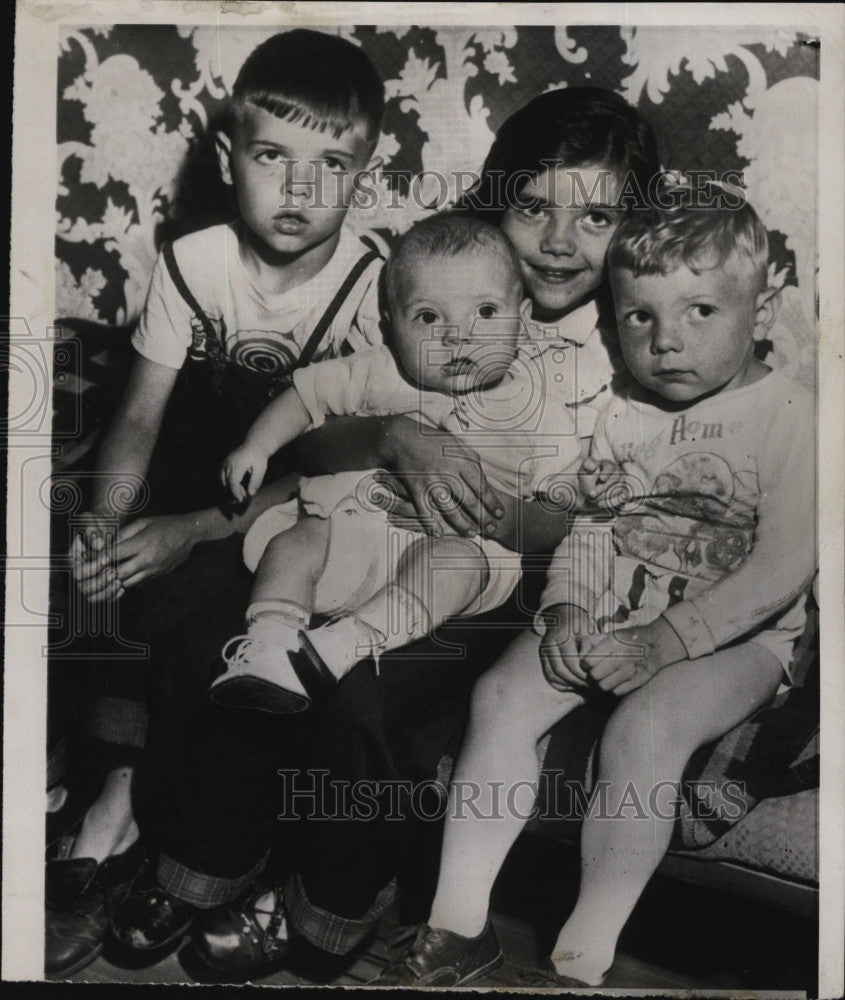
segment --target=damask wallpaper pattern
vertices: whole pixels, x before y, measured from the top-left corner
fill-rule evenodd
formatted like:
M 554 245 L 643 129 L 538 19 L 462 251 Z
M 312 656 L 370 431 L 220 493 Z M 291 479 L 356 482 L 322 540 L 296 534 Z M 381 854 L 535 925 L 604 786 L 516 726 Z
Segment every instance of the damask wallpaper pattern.
M 783 286 L 783 309 L 771 341 L 774 364 L 792 366 L 804 382 L 813 383 L 815 368 L 816 176 L 818 53 L 813 41 L 792 30 L 586 27 L 443 28 L 367 26 L 335 29 L 366 50 L 385 81 L 388 101 L 379 152 L 384 162 L 376 207 L 351 213 L 350 226 L 376 231 L 385 242 L 453 194 L 456 171 L 477 171 L 502 120 L 532 97 L 549 89 L 582 84 L 599 85 L 620 92 L 650 118 L 657 132 L 664 166 L 675 170 L 743 171 L 750 198 L 770 231 L 772 280 Z M 228 191 L 218 179 L 210 136 L 244 57 L 273 29 L 116 25 L 63 31 L 59 56 L 56 314 L 114 325 L 132 324 L 140 314 L 156 252 L 162 240 L 223 220 L 233 213 Z M 434 173 L 450 179 L 447 191 Z

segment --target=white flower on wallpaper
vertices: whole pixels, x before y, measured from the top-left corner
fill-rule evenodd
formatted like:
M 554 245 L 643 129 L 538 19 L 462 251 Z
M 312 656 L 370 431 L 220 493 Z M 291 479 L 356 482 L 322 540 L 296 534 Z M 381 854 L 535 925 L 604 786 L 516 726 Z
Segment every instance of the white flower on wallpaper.
M 454 28 L 437 30 L 435 40 L 445 53 L 443 59 L 435 62 L 419 57 L 412 48 L 398 78 L 386 81 L 386 94 L 389 99 L 399 98 L 399 106 L 404 114 L 417 113 L 417 127 L 427 136 L 421 152 L 423 171 L 445 177 L 445 189 L 432 177 L 427 194 L 442 199 L 441 189 L 447 201 L 454 201 L 458 188 L 457 171 L 478 171 L 495 136 L 486 121 L 490 113 L 480 94 L 474 95 L 467 107 L 465 91 L 467 79 L 476 76 L 479 70 L 475 42 L 485 51 L 484 61 L 493 58 L 499 74 L 507 77 L 512 70 L 504 49 L 516 43 L 516 30 L 484 30 Z
M 513 68 L 505 53 L 500 50 L 496 50 L 488 52 L 484 59 L 484 67 L 487 72 L 497 77 L 500 86 L 508 82 L 515 83 L 516 79 L 515 73 Z
M 624 60 L 633 67 L 633 72 L 624 82 L 624 94 L 631 103 L 637 104 L 644 89 L 652 103 L 660 104 L 671 86 L 670 77 L 678 75 L 682 69 L 688 70 L 697 84 L 715 77 L 717 72 L 728 73 L 727 55 L 734 56 L 744 64 L 749 79 L 744 104 L 751 109 L 766 90 L 767 82 L 765 72 L 759 60 L 746 46 L 750 44 L 763 44 L 767 50 L 785 55 L 797 36 L 797 32 L 759 27 L 743 28 L 677 28 L 630 29 L 623 26 L 620 30 L 628 48 Z
M 67 159 L 81 160 L 80 181 L 102 188 L 111 181 L 124 182 L 134 205 L 134 214 L 108 200 L 100 221 L 91 223 L 83 219 L 58 219 L 57 232 L 59 238 L 73 242 L 103 241 L 107 250 L 115 250 L 127 275 L 124 288 L 126 310 L 118 319 L 135 318 L 143 304 L 148 279 L 155 257 L 155 228 L 168 212 L 180 168 L 188 152 L 187 130 L 167 131 L 161 121 L 161 100 L 165 95 L 151 76 L 129 55 L 114 55 L 99 63 L 93 45 L 78 32 L 69 32 L 63 44 L 79 43 L 85 55 L 85 71 L 64 90 L 63 99 L 82 103 L 85 120 L 92 125 L 88 142 L 63 143 L 58 148 L 60 177 Z M 71 287 L 65 283 L 57 286 L 57 315 L 72 316 L 75 300 Z
M 777 326 L 777 336 L 772 336 L 779 362 L 797 366 L 802 376 L 815 367 L 815 338 L 811 335 L 815 325 L 816 225 L 817 127 L 818 83 L 815 79 L 799 76 L 780 81 L 758 96 L 751 115 L 738 104 L 731 105 L 727 111 L 712 118 L 711 128 L 731 131 L 737 135 L 737 154 L 750 161 L 744 172 L 749 198 L 767 228 L 785 234 L 787 248 L 795 254 L 798 287 L 786 286 L 783 290 L 783 314 Z
M 82 102 L 86 120 L 92 124 L 88 151 L 83 157 L 81 180 L 102 186 L 110 179 L 120 180 L 142 191 L 162 191 L 169 194 L 173 187 L 173 172 L 179 165 L 187 150 L 186 138 L 178 132 L 166 132 L 159 121 L 161 114 L 160 102 L 164 94 L 149 73 L 141 68 L 133 57 L 117 54 L 94 66 L 87 65 L 85 72 L 64 91 L 63 98 Z M 139 138 L 145 141 L 144 155 L 140 155 Z M 145 145 L 147 132 L 154 137 L 150 146 Z
M 481 95 L 474 95 L 467 106 L 466 81 L 479 73 L 479 62 L 502 84 L 515 81 L 514 69 L 505 50 L 514 46 L 518 37 L 515 29 L 450 28 L 438 30 L 434 39 L 443 52 L 443 59 L 422 57 L 411 47 L 404 64 L 396 77 L 385 81 L 386 99 L 398 101 L 401 112 L 416 119 L 417 128 L 426 136 L 421 149 L 422 174 L 413 180 L 409 193 L 399 193 L 385 177 L 378 178 L 371 188 L 365 205 L 353 208 L 348 223 L 356 233 L 370 229 L 385 229 L 392 233 L 404 232 L 414 223 L 455 200 L 462 189 L 468 186 L 466 175 L 478 172 L 495 136 L 487 123 L 489 112 Z M 398 38 L 407 33 L 405 28 L 394 31 Z M 382 28 L 380 34 L 394 30 Z
M 93 300 L 105 287 L 106 279 L 101 271 L 87 268 L 78 282 L 67 264 L 63 261 L 56 261 L 56 298 L 63 303 L 66 309 L 60 315 L 99 322 L 103 320 Z

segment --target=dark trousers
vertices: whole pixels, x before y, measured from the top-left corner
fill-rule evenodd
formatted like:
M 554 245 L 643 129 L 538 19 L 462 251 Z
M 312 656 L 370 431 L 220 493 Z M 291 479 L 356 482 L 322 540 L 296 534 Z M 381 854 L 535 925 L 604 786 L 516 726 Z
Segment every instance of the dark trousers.
M 59 620 L 50 637 L 50 741 L 55 744 L 64 732 L 94 742 L 107 767 L 133 762 L 146 742 L 152 701 L 167 705 L 190 702 L 190 698 L 159 697 L 158 687 L 172 643 L 185 652 L 187 646 L 179 637 L 188 634 L 197 652 L 184 655 L 208 669 L 224 640 L 241 629 L 250 589 L 250 577 L 242 563 L 242 536 L 234 536 L 222 542 L 197 544 L 186 561 L 170 572 L 132 588 L 108 610 L 102 605 L 87 605 L 66 573 L 53 575 L 50 609 Z M 213 387 L 213 372 L 200 365 L 182 373 L 168 405 L 146 480 L 148 499 L 139 516 L 185 513 L 219 506 L 225 511 L 232 503 L 218 477 L 223 457 L 242 440 L 245 431 L 267 403 L 267 390 L 247 382 L 234 370 L 217 392 Z M 66 516 L 56 516 L 52 528 L 53 551 L 64 555 L 70 546 L 73 524 Z M 273 456 L 267 481 L 298 466 L 298 444 Z M 213 615 L 228 614 L 226 626 L 215 632 Z
M 189 870 L 228 881 L 242 877 L 272 848 L 285 867 L 297 867 L 309 902 L 331 913 L 354 919 L 366 914 L 381 889 L 400 871 L 417 843 L 430 838 L 431 821 L 413 814 L 410 787 L 436 778 L 443 754 L 457 754 L 474 682 L 529 619 L 541 581 L 530 574 L 506 606 L 479 618 L 443 626 L 436 636 L 382 657 L 378 677 L 370 660 L 359 664 L 341 681 L 326 705 L 295 718 L 275 718 L 261 713 L 218 709 L 191 695 L 223 668 L 216 657 L 195 668 L 197 647 L 168 659 L 147 750 L 139 777 L 139 815 L 144 833 L 160 851 Z M 201 647 L 210 629 L 218 633 L 232 618 L 224 600 L 217 600 L 189 630 Z M 349 795 L 359 798 L 363 788 L 365 802 L 356 812 Z

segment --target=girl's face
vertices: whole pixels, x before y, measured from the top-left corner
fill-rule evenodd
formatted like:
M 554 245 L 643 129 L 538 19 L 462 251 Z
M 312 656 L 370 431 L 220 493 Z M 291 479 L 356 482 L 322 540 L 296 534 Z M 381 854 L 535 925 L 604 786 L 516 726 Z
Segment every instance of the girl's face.
M 612 235 L 624 215 L 624 210 L 613 208 L 619 194 L 619 181 L 611 170 L 598 164 L 569 169 L 562 164 L 544 169 L 535 180 L 529 179 L 520 192 L 518 205 L 507 207 L 500 226 L 515 248 L 520 261 L 525 293 L 533 300 L 533 316 L 543 322 L 561 318 L 590 298 L 602 282 L 606 250 Z

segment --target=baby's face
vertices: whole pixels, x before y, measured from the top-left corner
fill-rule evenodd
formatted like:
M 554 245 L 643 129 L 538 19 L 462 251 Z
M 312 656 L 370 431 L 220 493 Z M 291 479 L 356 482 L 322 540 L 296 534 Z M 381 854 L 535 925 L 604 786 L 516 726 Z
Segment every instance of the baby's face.
M 452 394 L 461 394 L 495 384 L 505 376 L 515 357 L 520 332 L 531 302 L 522 299 L 520 283 L 504 253 L 495 251 L 477 251 L 456 256 L 419 257 L 409 262 L 402 276 L 400 288 L 394 294 L 390 306 L 396 352 L 406 373 L 422 388 Z
M 768 369 L 754 358 L 753 349 L 761 293 L 750 263 L 730 257 L 723 265 L 695 273 L 683 265 L 668 274 L 643 274 L 637 277 L 627 268 L 611 268 L 611 280 L 621 348 L 629 370 L 639 383 L 668 400 L 678 403 L 688 403 L 715 392 L 750 384 Z

